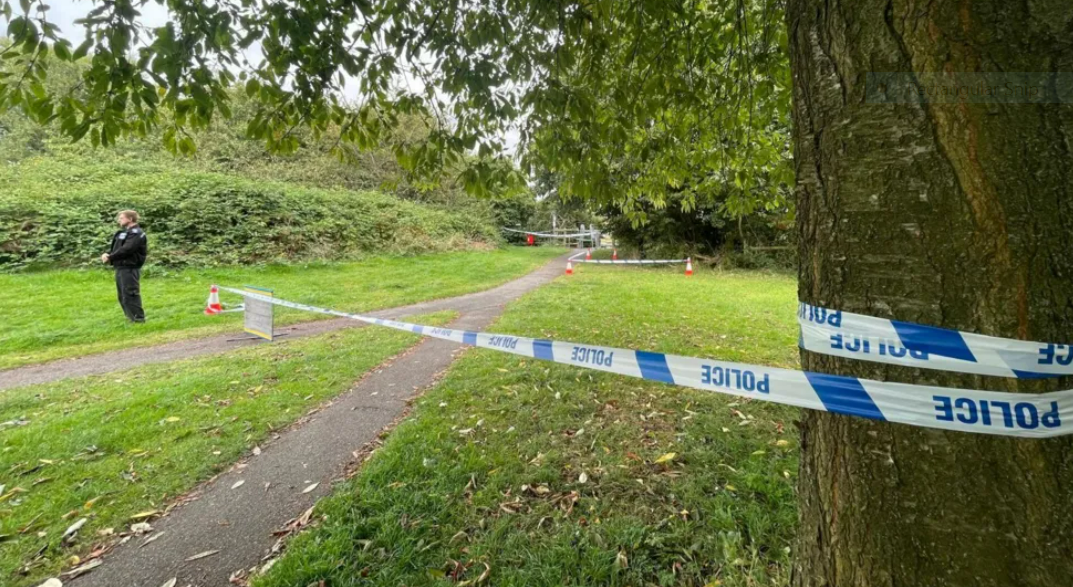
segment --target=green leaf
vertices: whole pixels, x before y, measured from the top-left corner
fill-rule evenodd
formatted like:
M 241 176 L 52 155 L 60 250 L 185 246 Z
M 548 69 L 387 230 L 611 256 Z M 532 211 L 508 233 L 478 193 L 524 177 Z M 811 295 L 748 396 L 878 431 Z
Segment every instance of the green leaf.
M 71 61 L 71 55 L 68 42 L 65 40 L 56 42 L 53 46 L 53 51 L 58 59 L 65 61 Z

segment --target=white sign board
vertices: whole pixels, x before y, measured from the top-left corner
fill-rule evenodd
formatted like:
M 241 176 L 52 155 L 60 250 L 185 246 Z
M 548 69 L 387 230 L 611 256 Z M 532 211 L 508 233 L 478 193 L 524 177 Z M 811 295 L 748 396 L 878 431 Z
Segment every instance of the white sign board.
M 270 341 L 273 340 L 274 326 L 274 316 L 273 312 L 274 304 L 249 297 L 244 297 L 245 306 L 244 315 L 244 328 L 245 332 Z M 244 290 L 268 297 L 274 296 L 272 290 L 246 286 Z

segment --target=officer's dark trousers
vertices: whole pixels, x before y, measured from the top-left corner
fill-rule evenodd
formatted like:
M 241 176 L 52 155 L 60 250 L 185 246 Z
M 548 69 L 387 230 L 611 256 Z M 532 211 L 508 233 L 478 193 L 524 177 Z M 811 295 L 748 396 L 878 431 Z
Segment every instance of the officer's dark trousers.
M 134 268 L 116 267 L 115 272 L 118 300 L 128 320 L 136 322 L 145 322 L 145 317 L 140 296 L 140 268 Z

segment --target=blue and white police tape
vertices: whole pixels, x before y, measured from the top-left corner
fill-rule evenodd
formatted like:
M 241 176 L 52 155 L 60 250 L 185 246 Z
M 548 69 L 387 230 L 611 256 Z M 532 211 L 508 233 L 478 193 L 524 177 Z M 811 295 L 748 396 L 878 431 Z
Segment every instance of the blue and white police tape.
M 1025 394 L 945 388 L 886 382 L 634 350 L 428 326 L 351 314 L 259 295 L 222 286 L 221 290 L 281 306 L 357 320 L 432 337 L 533 358 L 707 391 L 866 418 L 948 430 L 1030 438 L 1054 437 L 1073 433 L 1073 390 L 1041 394 Z
M 566 238 L 589 237 L 593 237 L 596 233 L 596 231 L 589 231 L 572 234 L 555 234 L 521 230 L 506 228 L 501 228 L 501 230 L 518 233 L 543 237 Z
M 568 258 L 569 261 L 576 262 L 603 264 L 682 264 L 687 262 L 687 259 L 674 259 L 652 260 L 603 260 L 581 259 L 581 256 L 585 255 L 585 251 L 581 251 L 574 254 Z
M 680 264 L 684 264 L 688 260 L 684 259 L 640 260 L 601 260 L 571 259 L 579 263 L 600 264 Z
M 856 314 L 800 303 L 798 314 L 800 329 L 799 346 L 808 351 L 845 358 L 964 373 L 1015 378 L 1040 378 L 1073 375 L 1073 345 L 1036 342 L 1008 339 Z

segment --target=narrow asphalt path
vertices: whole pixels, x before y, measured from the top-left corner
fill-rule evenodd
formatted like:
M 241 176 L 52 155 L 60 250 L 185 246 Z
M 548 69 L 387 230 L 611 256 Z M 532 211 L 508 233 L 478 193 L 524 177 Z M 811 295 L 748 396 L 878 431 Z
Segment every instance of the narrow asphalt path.
M 219 353 L 268 342 L 247 336 L 239 330 L 232 333 L 204 338 L 185 340 L 148 347 L 134 348 L 53 361 L 0 371 L 0 390 L 128 369 L 146 364 L 170 362 L 176 360 Z M 556 274 L 552 267 L 561 269 L 565 260 L 555 260 L 535 272 L 492 289 L 465 295 L 364 313 L 372 317 L 396 319 L 410 315 L 448 310 L 455 310 L 465 313 L 484 306 L 496 306 L 499 299 L 518 294 L 547 281 L 547 276 Z M 277 329 L 277 333 L 287 334 L 285 340 L 330 332 L 343 328 L 364 327 L 365 323 L 343 318 L 303 323 Z
M 159 538 L 142 547 L 145 537 L 136 537 L 104 557 L 104 564 L 70 583 L 75 587 L 160 587 L 175 577 L 177 586 L 225 587 L 233 572 L 258 566 L 277 540 L 272 534 L 330 492 L 333 480 L 339 479 L 356 462 L 358 452 L 404 414 L 409 400 L 432 384 L 446 370 L 462 347 L 447 341 L 428 339 L 364 377 L 352 388 L 303 423 L 290 429 L 244 462 L 194 491 L 195 499 L 176 508 L 166 517 L 152 522 L 153 534 L 164 532 Z M 462 314 L 450 327 L 474 330 L 484 330 L 500 315 L 505 304 L 560 275 L 564 262 L 557 259 L 536 272 L 488 291 L 385 311 L 380 316 L 396 316 L 450 309 Z M 188 558 L 211 551 L 216 553 L 190 562 Z M 329 321 L 316 324 L 324 332 Z

